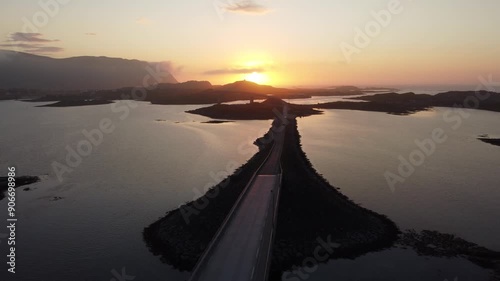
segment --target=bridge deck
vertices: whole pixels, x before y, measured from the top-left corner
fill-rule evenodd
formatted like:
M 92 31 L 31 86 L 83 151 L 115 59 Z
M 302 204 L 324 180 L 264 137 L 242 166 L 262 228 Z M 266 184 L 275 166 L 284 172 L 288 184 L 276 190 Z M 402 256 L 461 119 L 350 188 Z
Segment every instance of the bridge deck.
M 269 204 L 272 199 L 272 191 L 279 176 L 267 175 L 259 175 L 255 180 L 253 185 L 249 190 L 245 197 L 233 214 L 232 218 L 227 224 L 223 234 L 210 256 L 210 258 L 201 270 L 197 280 L 252 280 L 253 278 L 257 256 L 260 250 L 260 244 L 269 208 Z
M 283 132 L 274 134 L 275 143 L 271 152 L 259 171 L 242 195 L 241 200 L 237 202 L 225 225 L 221 228 L 197 266 L 190 280 L 195 281 L 201 280 L 236 281 L 266 280 L 273 237 L 275 213 L 281 180 L 280 169 L 280 160 L 283 143 Z

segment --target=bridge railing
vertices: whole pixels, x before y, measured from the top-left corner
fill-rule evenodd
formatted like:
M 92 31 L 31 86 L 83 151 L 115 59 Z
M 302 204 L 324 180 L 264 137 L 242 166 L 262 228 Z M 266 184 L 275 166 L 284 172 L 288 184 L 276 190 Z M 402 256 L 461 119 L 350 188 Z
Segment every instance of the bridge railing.
M 251 279 L 257 281 L 267 281 L 269 276 L 269 272 L 272 262 L 272 250 L 274 243 L 275 237 L 278 213 L 279 201 L 282 183 L 282 176 L 283 172 L 281 162 L 281 158 L 279 164 L 279 171 L 276 178 L 278 178 L 272 191 L 273 193 L 269 201 L 269 207 L 267 208 L 266 221 L 264 227 L 263 234 L 260 239 L 259 245 L 260 245 L 259 249 L 263 249 L 263 246 L 267 246 L 266 251 L 259 251 L 259 252 L 255 259 L 256 260 L 255 265 L 258 261 L 267 263 L 263 265 L 265 269 L 262 275 L 254 275 L 253 273 Z

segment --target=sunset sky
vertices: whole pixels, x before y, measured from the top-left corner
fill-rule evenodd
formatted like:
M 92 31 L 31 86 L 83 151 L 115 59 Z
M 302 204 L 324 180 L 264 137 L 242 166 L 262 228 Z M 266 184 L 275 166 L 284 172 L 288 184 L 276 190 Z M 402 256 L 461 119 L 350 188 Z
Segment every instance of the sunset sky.
M 312 86 L 335 85 L 476 84 L 478 76 L 491 74 L 500 77 L 500 0 L 470 0 L 403 0 L 394 2 L 390 0 L 275 0 L 253 1 L 223 0 L 108 0 L 104 1 L 64 0 L 41 0 L 40 3 L 53 3 L 47 12 L 37 1 L 27 0 L 3 1 L 0 13 L 0 49 L 15 50 L 61 58 L 75 56 L 103 56 L 152 61 L 170 61 L 172 66 L 172 73 L 179 81 L 194 80 L 208 80 L 217 85 L 243 79 L 280 86 Z M 367 26 L 372 28 L 373 36 L 368 36 L 370 42 L 361 47 L 355 43 L 358 28 L 364 31 Z M 385 9 L 384 15 L 390 14 L 390 20 L 374 25 L 374 14 Z M 354 46 L 359 50 L 347 59 L 340 46 Z M 393 13 L 387 8 L 396 4 L 398 13 Z

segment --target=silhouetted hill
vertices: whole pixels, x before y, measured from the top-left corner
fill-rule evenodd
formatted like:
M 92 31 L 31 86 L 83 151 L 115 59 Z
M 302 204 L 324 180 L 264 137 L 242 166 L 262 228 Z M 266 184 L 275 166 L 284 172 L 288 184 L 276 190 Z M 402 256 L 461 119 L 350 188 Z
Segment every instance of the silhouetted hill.
M 291 90 L 283 88 L 277 88 L 267 85 L 261 85 L 250 81 L 242 80 L 244 81 L 239 81 L 221 86 L 215 89 L 221 91 L 240 92 L 244 92 L 257 94 L 272 95 L 287 93 L 291 92 Z
M 451 91 L 435 95 L 408 93 L 401 94 L 395 93 L 389 93 L 351 98 L 353 100 L 359 100 L 367 102 L 349 102 L 345 101 L 325 103 L 316 105 L 313 107 L 324 109 L 344 109 L 386 112 L 392 114 L 405 115 L 435 107 L 462 107 L 483 110 L 487 110 L 500 112 L 500 93 L 481 91 Z
M 176 89 L 197 90 L 203 90 L 212 89 L 213 85 L 208 81 L 186 81 L 188 82 L 176 83 L 165 83 L 159 84 L 157 88 L 160 89 Z
M 168 71 L 168 65 L 164 63 L 150 63 L 142 61 L 117 58 L 84 56 L 59 59 L 11 51 L 0 50 L 0 88 L 50 89 L 59 90 L 111 89 L 125 87 L 142 86 L 144 77 L 149 74 L 147 67 L 150 66 L 153 71 L 160 74 L 158 77 L 161 83 L 178 83 L 175 79 Z M 152 78 L 149 83 L 155 82 Z
M 426 94 L 416 94 L 412 92 L 400 94 L 391 92 L 391 93 L 378 94 L 360 97 L 352 98 L 351 99 L 368 101 L 375 102 L 389 102 L 393 103 L 404 102 L 430 102 L 433 98 L 433 96 Z M 452 95 L 450 98 L 454 98 Z
M 272 97 L 262 102 L 258 102 L 243 104 L 234 104 L 230 105 L 224 104 L 218 104 L 189 111 L 186 112 L 201 115 L 215 119 L 236 120 L 262 120 L 273 119 L 277 117 L 277 112 L 280 113 L 283 107 L 287 103 L 278 98 Z M 313 115 L 321 114 L 321 111 L 315 109 L 311 106 L 305 105 L 288 104 L 288 113 L 291 115 L 303 117 Z
M 395 103 L 418 104 L 429 106 L 433 106 L 452 107 L 456 106 L 467 107 L 476 107 L 480 109 L 496 111 L 500 111 L 500 93 L 484 91 L 450 91 L 448 92 L 440 93 L 435 95 L 407 93 L 403 94 L 392 93 L 382 94 L 353 98 L 351 99 L 385 103 Z
M 244 100 L 266 99 L 270 94 L 281 98 L 291 98 L 304 97 L 293 90 L 282 88 L 277 88 L 266 85 L 261 85 L 248 81 L 240 81 L 220 86 L 212 86 L 208 81 L 188 81 L 188 82 L 176 84 L 161 84 L 157 89 L 153 90 L 149 96 L 149 100 L 153 103 L 158 104 L 207 104 L 228 102 Z
M 263 95 L 245 92 L 241 92 L 219 91 L 211 89 L 205 90 L 203 91 L 187 89 L 157 89 L 152 91 L 148 95 L 148 100 L 155 104 L 210 104 L 245 100 L 262 99 L 267 97 Z
M 311 96 L 348 96 L 363 95 L 369 93 L 386 92 L 397 91 L 397 89 L 390 88 L 374 87 L 361 88 L 354 86 L 338 86 L 334 87 L 325 88 L 317 89 L 303 89 L 303 92 Z

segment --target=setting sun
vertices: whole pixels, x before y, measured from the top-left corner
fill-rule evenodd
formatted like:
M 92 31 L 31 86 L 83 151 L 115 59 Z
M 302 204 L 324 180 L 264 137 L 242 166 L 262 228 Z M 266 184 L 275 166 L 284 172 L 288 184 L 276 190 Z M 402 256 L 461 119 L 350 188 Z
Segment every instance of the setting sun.
M 265 84 L 267 83 L 269 79 L 267 75 L 262 73 L 254 72 L 245 76 L 245 80 L 253 82 L 259 84 Z

